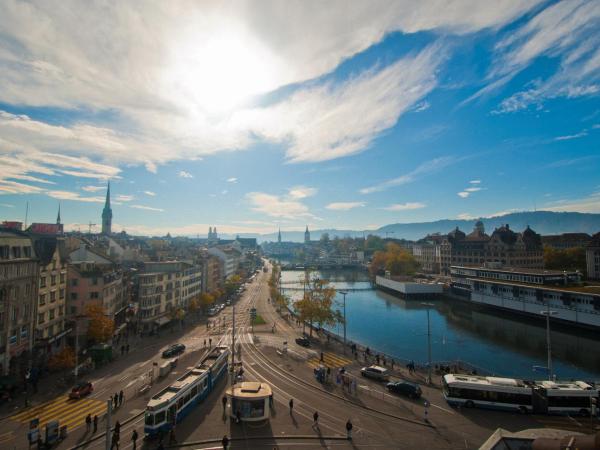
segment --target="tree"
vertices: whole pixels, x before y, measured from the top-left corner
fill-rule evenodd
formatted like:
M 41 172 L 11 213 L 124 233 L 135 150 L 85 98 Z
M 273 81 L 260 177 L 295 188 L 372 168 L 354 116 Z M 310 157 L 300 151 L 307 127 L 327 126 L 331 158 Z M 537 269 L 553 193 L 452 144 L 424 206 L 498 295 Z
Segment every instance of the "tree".
M 236 275 L 231 275 L 225 282 L 224 288 L 225 292 L 228 297 L 234 293 L 237 290 L 241 283 L 241 278 L 239 275 L 235 274 Z
M 587 270 L 585 248 L 580 247 L 574 248 L 570 248 L 562 250 L 549 247 L 544 247 L 544 266 L 546 269 L 557 270 L 578 270 L 585 275 Z
M 104 309 L 101 305 L 92 304 L 87 307 L 86 312 L 89 319 L 88 328 L 88 337 L 95 342 L 107 342 L 113 337 L 114 329 L 114 321 L 105 315 Z
M 74 349 L 70 347 L 66 347 L 56 354 L 51 356 L 48 361 L 48 366 L 50 370 L 59 370 L 70 369 L 75 367 L 76 360 L 75 355 Z
M 389 271 L 391 275 L 413 275 L 418 270 L 419 265 L 412 254 L 397 244 L 393 243 L 387 243 L 385 251 L 376 251 L 373 256 L 369 269 L 371 276 L 374 277 L 379 274 L 381 274 L 385 271 Z
M 202 307 L 203 311 L 209 308 L 215 301 L 215 296 L 209 293 L 204 293 L 200 294 L 200 303 Z
M 302 298 L 294 304 L 294 308 L 299 317 L 302 322 L 309 322 L 311 326 L 310 331 L 312 337 L 312 327 L 313 323 L 317 323 L 321 327 L 324 325 L 332 325 L 343 322 L 340 312 L 333 309 L 333 303 L 336 292 L 335 288 L 330 287 L 327 280 L 313 279 L 310 283 L 309 288 Z

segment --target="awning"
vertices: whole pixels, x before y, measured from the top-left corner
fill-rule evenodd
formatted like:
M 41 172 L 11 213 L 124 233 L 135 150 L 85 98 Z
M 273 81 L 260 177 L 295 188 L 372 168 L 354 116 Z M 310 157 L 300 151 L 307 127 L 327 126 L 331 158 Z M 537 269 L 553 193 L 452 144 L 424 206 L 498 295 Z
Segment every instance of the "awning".
M 170 322 L 171 320 L 170 318 L 166 317 L 161 317 L 161 318 L 156 319 L 154 323 L 159 326 L 162 326 Z

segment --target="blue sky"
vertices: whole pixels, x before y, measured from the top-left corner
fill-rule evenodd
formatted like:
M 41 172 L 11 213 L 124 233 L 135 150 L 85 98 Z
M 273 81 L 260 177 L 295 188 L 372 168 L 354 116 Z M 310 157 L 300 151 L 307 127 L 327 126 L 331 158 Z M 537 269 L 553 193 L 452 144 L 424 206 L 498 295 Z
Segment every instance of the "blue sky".
M 93 2 L 8 2 L 0 20 L 0 219 L 23 219 L 26 201 L 30 206 L 30 221 L 53 221 L 60 201 L 63 220 L 69 229 L 87 228 L 87 222 L 99 223 L 107 180 L 111 180 L 115 229 L 144 234 L 206 234 L 209 225 L 221 231 L 254 233 L 311 228 L 369 229 L 390 223 L 487 216 L 523 210 L 600 212 L 600 2 L 499 1 L 413 2 L 285 2 L 220 2 L 114 3 L 107 6 Z

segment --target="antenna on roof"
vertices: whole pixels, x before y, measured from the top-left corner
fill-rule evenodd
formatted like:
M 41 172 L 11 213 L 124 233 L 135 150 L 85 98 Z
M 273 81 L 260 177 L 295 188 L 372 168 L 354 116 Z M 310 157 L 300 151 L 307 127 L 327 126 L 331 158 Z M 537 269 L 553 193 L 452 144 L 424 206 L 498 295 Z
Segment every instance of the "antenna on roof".
M 29 207 L 29 203 L 27 200 L 26 205 L 25 221 L 25 225 L 24 228 L 27 229 L 28 215 Z

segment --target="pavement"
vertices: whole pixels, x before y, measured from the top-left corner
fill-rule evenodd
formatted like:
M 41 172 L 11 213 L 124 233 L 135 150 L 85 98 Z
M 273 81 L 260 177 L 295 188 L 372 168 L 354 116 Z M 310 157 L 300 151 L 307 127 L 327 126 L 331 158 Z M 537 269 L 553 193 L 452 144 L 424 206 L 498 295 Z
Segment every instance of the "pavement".
M 178 425 L 175 434 L 178 445 L 198 449 L 221 448 L 220 442 L 224 434 L 231 438 L 231 449 L 316 448 L 386 448 L 476 449 L 499 427 L 512 431 L 530 428 L 549 427 L 585 432 L 594 424 L 575 418 L 543 416 L 522 416 L 505 412 L 454 409 L 446 405 L 438 385 L 426 386 L 423 372 L 410 373 L 403 367 L 395 366 L 392 377 L 409 379 L 420 383 L 424 393 L 422 399 L 412 400 L 387 393 L 384 384 L 360 378 L 360 368 L 365 364 L 335 340 L 314 339 L 310 348 L 299 347 L 293 340 L 303 332 L 293 319 L 287 321 L 268 301 L 268 273 L 261 272 L 236 304 L 236 343 L 241 344 L 241 354 L 246 380 L 267 381 L 273 390 L 274 406 L 270 420 L 259 423 L 232 424 L 229 408 L 223 409 L 221 399 L 230 380 L 222 380 L 215 390 Z M 94 393 L 85 399 L 73 401 L 66 399 L 66 389 L 46 387 L 40 382 L 40 394 L 33 398 L 35 405 L 27 409 L 19 408 L 0 421 L 0 449 L 28 449 L 27 436 L 30 418 L 39 418 L 41 423 L 55 419 L 68 426 L 68 437 L 57 447 L 65 449 L 77 448 L 96 449 L 106 448 L 104 439 L 106 400 L 121 389 L 125 390 L 125 400 L 111 418 L 121 423 L 121 449 L 132 449 L 131 434 L 135 428 L 140 436 L 138 448 L 155 449 L 159 442 L 143 439 L 143 412 L 150 397 L 171 383 L 199 361 L 205 352 L 204 340 L 231 345 L 232 308 L 228 307 L 216 317 L 209 318 L 214 325 L 209 329 L 204 322 L 133 342 L 129 354 L 96 371 L 89 377 L 95 387 Z M 148 392 L 140 393 L 140 388 L 149 382 L 147 375 L 153 363 L 161 361 L 160 352 L 173 342 L 183 342 L 187 348 L 174 371 L 162 379 L 154 380 Z M 313 375 L 313 369 L 322 363 L 331 368 L 333 375 L 330 383 L 320 384 Z M 354 390 L 336 383 L 335 375 L 342 366 L 356 382 Z M 251 330 L 248 311 L 254 306 L 267 323 Z M 89 413 L 99 415 L 99 430 L 95 433 L 85 429 L 85 416 Z M 347 441 L 345 425 L 349 419 L 353 424 L 353 441 Z M 313 426 L 313 415 L 316 410 L 320 414 L 318 426 Z M 293 412 L 287 405 L 294 398 Z M 287 353 L 281 350 L 287 341 Z

